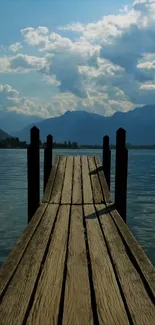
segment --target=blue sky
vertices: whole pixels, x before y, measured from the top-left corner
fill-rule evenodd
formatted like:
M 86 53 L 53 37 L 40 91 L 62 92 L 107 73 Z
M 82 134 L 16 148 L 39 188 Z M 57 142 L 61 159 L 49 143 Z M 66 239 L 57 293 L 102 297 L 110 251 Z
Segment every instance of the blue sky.
M 2 0 L 0 14 L 0 109 L 12 110 L 26 114 L 33 114 L 45 117 L 56 116 L 64 113 L 67 109 L 74 110 L 81 109 L 106 115 L 110 115 L 117 111 L 127 111 L 137 106 L 155 103 L 155 47 L 154 43 L 155 35 L 155 0 L 143 0 L 129 1 L 125 0 L 110 0 L 105 3 L 101 0 L 25 0 Z

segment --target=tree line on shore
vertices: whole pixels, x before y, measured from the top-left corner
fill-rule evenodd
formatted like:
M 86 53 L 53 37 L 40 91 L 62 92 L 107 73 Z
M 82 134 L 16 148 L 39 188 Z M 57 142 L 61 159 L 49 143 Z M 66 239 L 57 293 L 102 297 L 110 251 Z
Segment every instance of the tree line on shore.
M 56 149 L 102 149 L 102 146 L 100 145 L 80 145 L 76 142 L 66 141 L 63 142 L 65 143 L 58 143 L 54 141 L 53 144 L 53 148 Z M 28 147 L 28 145 L 26 141 L 20 141 L 19 138 L 16 138 L 11 137 L 4 139 L 0 139 L 0 148 L 2 149 L 6 148 L 19 149 L 27 149 Z M 127 142 L 126 147 L 129 149 L 155 149 L 155 144 L 151 145 L 136 145 L 128 144 Z M 46 145 L 46 142 L 42 143 L 40 140 L 40 149 L 44 149 Z M 117 147 L 113 144 L 111 144 L 110 147 L 111 149 L 115 149 Z
M 12 137 L 5 139 L 0 139 L 0 148 L 4 148 L 21 149 L 25 149 L 29 146 L 26 141 L 20 141 L 19 138 L 15 138 Z M 53 148 L 56 149 L 73 149 L 86 148 L 90 148 L 90 149 L 94 148 L 98 149 L 102 147 L 98 145 L 83 145 L 79 146 L 77 142 L 65 141 L 63 142 L 65 143 L 57 143 L 55 140 L 53 143 Z M 40 139 L 40 149 L 41 149 L 45 148 L 46 144 L 46 142 L 42 143 Z

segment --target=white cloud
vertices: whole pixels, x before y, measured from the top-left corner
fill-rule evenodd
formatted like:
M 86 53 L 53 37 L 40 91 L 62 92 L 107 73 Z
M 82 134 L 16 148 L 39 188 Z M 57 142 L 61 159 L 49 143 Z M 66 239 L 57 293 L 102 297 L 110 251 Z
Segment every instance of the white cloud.
M 140 62 L 137 66 L 137 68 L 145 69 L 148 70 L 155 69 L 155 59 L 154 61 L 150 62 L 152 61 L 148 61 L 141 63 Z
M 25 72 L 29 72 L 33 70 L 37 70 L 38 71 L 41 69 L 43 69 L 47 62 L 46 58 L 42 57 L 37 57 L 24 54 L 18 54 L 14 56 L 8 56 L 0 57 L 0 73 L 13 72 L 20 72 L 24 73 Z
M 22 48 L 24 47 L 19 43 L 21 42 L 17 42 L 15 43 L 10 45 L 9 48 L 10 50 L 14 52 L 17 52 Z
M 14 101 L 14 97 L 15 99 L 19 94 L 17 90 L 13 89 L 10 85 L 6 84 L 5 85 L 1 84 L 0 85 L 0 110 L 3 109 L 7 109 L 7 108 L 11 103 L 13 99 Z
M 140 89 L 153 90 L 155 90 L 155 84 L 142 84 L 144 85 L 140 86 Z
M 21 33 L 24 38 L 25 42 L 29 44 L 30 45 L 36 46 L 37 45 L 43 45 L 47 42 L 48 38 L 48 28 L 43 26 L 35 29 L 36 28 L 29 27 L 21 30 Z
M 4 73 L 9 71 L 10 67 L 10 65 L 9 58 L 6 56 L 2 57 L 0 57 L 0 73 Z
M 15 89 L 13 89 L 10 85 L 6 84 L 5 85 L 1 84 L 0 85 L 0 110 L 17 111 L 15 112 L 22 113 L 28 115 L 36 115 L 46 118 L 53 116 L 58 116 L 62 114 L 67 110 L 70 109 L 75 110 L 77 107 L 77 103 L 79 99 L 74 95 L 70 93 L 59 93 L 51 96 L 51 100 L 44 103 L 40 103 L 39 98 L 21 97 L 19 92 Z
M 46 63 L 46 59 L 42 57 L 37 57 L 23 54 L 19 54 L 14 57 L 11 57 L 10 60 L 10 65 L 11 69 L 15 70 L 19 70 L 18 69 L 22 71 L 32 69 L 38 70 L 43 68 L 44 67 Z
M 155 75 L 155 43 L 154 39 L 155 21 L 155 1 L 136 0 L 130 9 L 127 5 L 115 15 L 104 16 L 102 19 L 95 23 L 81 24 L 80 22 L 69 25 L 58 27 L 58 33 L 50 31 L 44 25 L 37 28 L 28 27 L 21 30 L 21 33 L 26 44 L 33 47 L 32 51 L 37 56 L 24 54 L 17 54 L 13 56 L 4 56 L 0 57 L 0 72 L 25 72 L 38 71 L 38 78 L 41 78 L 49 85 L 57 87 L 57 95 L 52 95 L 51 101 L 42 106 L 36 100 L 28 98 L 22 99 L 18 95 L 14 101 L 14 105 L 11 109 L 25 110 L 29 115 L 31 111 L 45 112 L 46 115 L 63 113 L 66 109 L 85 109 L 108 115 L 118 110 L 124 111 L 132 109 L 136 105 L 142 104 L 155 103 L 155 89 L 154 85 Z M 72 34 L 72 38 L 61 36 L 62 31 L 71 31 L 77 34 Z M 16 52 L 18 42 L 11 45 L 12 51 Z M 21 104 L 23 100 L 23 109 Z
M 42 79 L 48 84 L 55 85 L 56 86 L 60 86 L 61 83 L 59 83 L 61 82 L 56 80 L 56 76 L 55 75 L 51 76 L 47 75 L 44 75 Z
M 96 23 L 90 23 L 86 25 L 79 24 L 68 25 L 63 27 L 59 27 L 59 29 L 64 30 L 74 31 L 82 33 L 83 37 L 88 40 L 91 41 L 103 43 L 110 42 L 112 37 L 113 38 L 117 36 L 120 36 L 124 30 L 125 29 L 130 28 L 128 27 L 134 24 L 135 24 L 140 14 L 134 10 L 128 11 L 127 10 L 121 14 L 104 16 L 102 20 L 101 20 Z

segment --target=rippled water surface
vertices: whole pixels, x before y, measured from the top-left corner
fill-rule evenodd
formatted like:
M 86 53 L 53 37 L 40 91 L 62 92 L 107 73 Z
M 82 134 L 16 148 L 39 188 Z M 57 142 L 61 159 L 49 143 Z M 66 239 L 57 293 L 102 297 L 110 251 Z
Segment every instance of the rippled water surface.
M 128 183 L 128 196 L 127 219 L 127 223 L 138 241 L 143 247 L 147 255 L 155 266 L 155 151 L 151 150 L 129 150 Z M 12 247 L 19 237 L 27 224 L 27 154 L 26 150 L 0 150 L 0 267 L 6 259 Z M 101 159 L 102 150 L 77 150 L 79 151 L 71 150 L 55 150 L 53 155 L 59 154 L 98 155 Z M 112 194 L 114 190 L 114 177 L 115 155 L 115 151 L 112 151 L 112 173 L 111 182 Z M 43 152 L 41 149 L 41 195 L 42 195 L 43 163 Z

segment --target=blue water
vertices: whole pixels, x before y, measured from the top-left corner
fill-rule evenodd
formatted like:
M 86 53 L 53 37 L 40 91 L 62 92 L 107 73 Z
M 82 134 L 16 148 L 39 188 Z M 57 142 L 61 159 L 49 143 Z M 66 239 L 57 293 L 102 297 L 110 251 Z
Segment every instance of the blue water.
M 128 180 L 128 193 L 127 216 L 127 223 L 139 243 L 141 244 L 150 260 L 155 266 L 155 151 L 150 150 L 130 150 L 129 153 Z M 23 231 L 27 224 L 27 154 L 26 150 L 0 150 L 0 266 L 3 264 L 13 246 Z M 77 152 L 74 150 L 54 150 L 54 157 L 57 154 L 99 155 L 101 159 L 102 150 L 78 150 Z M 112 194 L 114 194 L 114 178 L 115 156 L 115 151 L 112 151 L 112 171 L 111 182 Z M 43 174 L 43 150 L 41 150 L 41 195 L 42 197 Z

